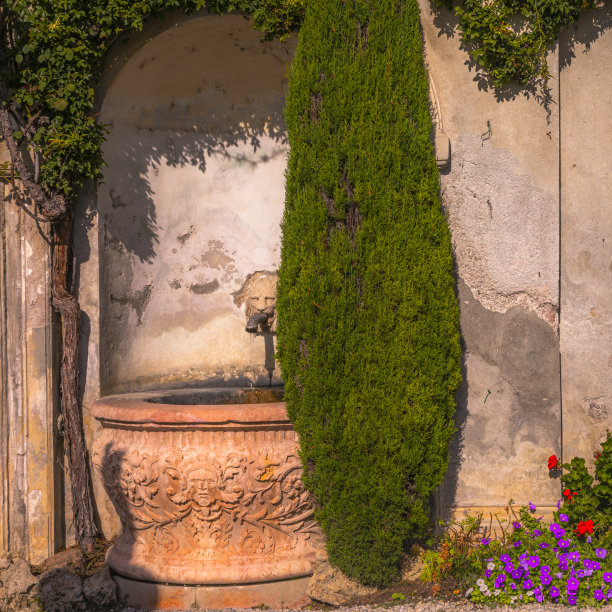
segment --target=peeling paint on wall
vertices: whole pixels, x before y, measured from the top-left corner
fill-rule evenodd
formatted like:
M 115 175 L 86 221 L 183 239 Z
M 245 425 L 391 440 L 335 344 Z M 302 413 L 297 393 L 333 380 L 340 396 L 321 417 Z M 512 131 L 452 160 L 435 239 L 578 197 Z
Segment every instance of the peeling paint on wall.
M 533 311 L 556 330 L 558 325 L 558 250 L 556 241 L 549 238 L 558 232 L 558 202 L 555 194 L 547 192 L 537 185 L 531 176 L 521 173 L 512 154 L 489 141 L 483 142 L 476 134 L 462 133 L 453 143 L 452 171 L 442 177 L 442 199 L 448 215 L 459 274 L 486 308 L 496 312 L 505 312 L 512 307 L 521 306 Z
M 240 16 L 208 17 L 189 20 L 154 37 L 129 59 L 109 88 L 101 110 L 101 119 L 112 126 L 103 150 L 108 164 L 97 198 L 105 253 L 101 259 L 102 326 L 106 332 L 100 337 L 104 393 L 176 385 L 268 383 L 269 362 L 263 340 L 245 332 L 244 310 L 235 303 L 232 295 L 255 270 L 277 269 L 280 263 L 280 224 L 284 203 L 284 172 L 286 164 L 287 143 L 283 117 L 287 65 L 293 54 L 294 43 L 264 42 Z M 274 383 L 280 382 L 279 368 L 275 368 Z

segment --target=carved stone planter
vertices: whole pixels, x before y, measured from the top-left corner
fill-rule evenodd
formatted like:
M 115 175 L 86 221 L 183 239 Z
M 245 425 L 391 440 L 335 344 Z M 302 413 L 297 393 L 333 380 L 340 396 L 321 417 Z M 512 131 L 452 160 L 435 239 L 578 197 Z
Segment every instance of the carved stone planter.
M 93 449 L 94 463 L 102 475 L 105 487 L 122 521 L 123 532 L 106 555 L 110 567 L 121 576 L 142 581 L 188 585 L 219 585 L 257 583 L 307 576 L 312 573 L 315 554 L 313 540 L 319 532 L 314 520 L 311 500 L 301 481 L 301 466 L 297 453 L 297 437 L 287 416 L 280 389 L 208 389 L 135 394 L 107 397 L 96 402 L 91 410 L 104 428 Z

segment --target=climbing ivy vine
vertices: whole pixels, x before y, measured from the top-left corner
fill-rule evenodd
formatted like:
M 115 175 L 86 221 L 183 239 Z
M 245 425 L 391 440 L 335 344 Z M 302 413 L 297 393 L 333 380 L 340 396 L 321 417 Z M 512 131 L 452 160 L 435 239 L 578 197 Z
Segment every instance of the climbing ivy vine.
M 458 25 L 462 39 L 471 56 L 489 75 L 493 86 L 499 89 L 512 81 L 526 87 L 547 83 L 549 75 L 547 60 L 548 51 L 555 42 L 561 30 L 576 21 L 583 11 L 595 8 L 602 2 L 595 0 L 434 0 L 438 5 L 443 4 L 453 9 L 459 20 Z

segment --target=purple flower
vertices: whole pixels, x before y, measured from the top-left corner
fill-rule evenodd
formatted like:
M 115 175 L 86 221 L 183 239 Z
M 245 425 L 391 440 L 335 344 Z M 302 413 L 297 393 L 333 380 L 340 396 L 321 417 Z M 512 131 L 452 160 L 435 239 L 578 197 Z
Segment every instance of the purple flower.
M 598 548 L 595 550 L 595 554 L 598 558 L 602 559 L 605 558 L 607 554 L 607 550 L 602 548 Z
M 561 522 L 568 522 L 568 520 L 569 520 L 567 515 L 562 513 L 562 514 L 559 515 L 559 518 Z
M 559 562 L 558 566 L 561 571 L 567 571 L 568 569 L 568 564 L 566 559 L 560 559 Z
M 551 598 L 555 599 L 559 597 L 560 593 L 558 588 L 554 586 L 550 589 L 549 593 L 551 597 Z
M 534 568 L 538 566 L 540 562 L 539 555 L 529 556 L 528 565 L 533 568 Z
M 589 559 L 584 559 L 583 562 L 584 567 L 587 569 L 592 569 L 593 567 L 593 562 Z
M 540 568 L 540 573 L 543 574 L 549 574 L 551 570 L 550 566 L 546 565 L 542 565 Z
M 531 512 L 535 512 L 536 511 L 536 507 L 530 500 L 528 503 L 529 508 Z
M 549 525 L 549 528 L 552 533 L 553 532 L 562 528 L 559 524 L 555 523 L 553 523 Z
M 509 562 L 507 563 L 506 563 L 504 568 L 506 572 L 510 573 L 514 571 L 514 564 L 513 566 L 512 562 Z
M 511 582 L 510 585 L 509 585 L 512 590 L 516 590 L 517 589 L 517 585 L 513 582 Z
M 519 561 L 523 562 L 526 561 L 527 561 L 529 554 L 528 556 L 528 552 L 523 552 L 519 557 Z
M 541 535 L 541 530 L 538 528 L 537 528 L 533 530 L 532 535 L 535 537 L 537 537 Z
M 568 595 L 567 602 L 570 605 L 576 605 L 577 603 L 577 598 L 573 595 Z
M 501 555 L 500 556 L 500 561 L 507 563 L 511 561 L 511 557 L 507 554 L 503 554 Z
M 590 544 L 592 541 L 592 539 L 590 535 L 588 535 L 586 539 L 586 542 Z
M 568 548 L 570 545 L 570 541 L 568 540 L 559 540 L 558 543 L 559 547 L 564 548 Z
M 486 569 L 488 570 L 485 570 L 485 577 L 490 578 L 492 574 L 492 571 L 490 569 Z
M 490 539 L 488 538 L 483 538 L 480 540 L 481 544 L 481 545 L 486 546 L 490 543 Z
M 602 590 L 600 589 L 595 589 L 593 593 L 593 595 L 596 600 L 600 601 L 604 598 L 604 594 Z
M 557 579 L 561 579 L 563 576 L 564 575 L 560 572 L 556 572 L 555 575 L 555 576 Z
M 527 579 L 523 581 L 522 586 L 524 590 L 528 590 L 533 588 L 533 584 L 532 582 L 528 577 Z
M 559 499 L 556 505 L 557 510 L 559 510 L 560 507 L 562 503 L 562 501 L 563 500 Z
M 587 575 L 584 570 L 577 570 L 575 574 L 577 578 L 583 578 Z
M 579 587 L 580 583 L 576 578 L 571 578 L 567 581 L 567 585 L 566 589 L 568 594 L 575 594 L 577 591 Z
M 512 578 L 516 579 L 514 580 L 519 580 L 523 575 L 524 574 L 524 570 L 521 568 L 516 568 L 511 574 Z
M 534 591 L 534 595 L 536 599 L 538 602 L 542 602 L 543 598 L 542 595 L 542 591 L 541 587 L 537 587 Z
M 608 583 L 612 582 L 612 572 L 604 572 L 603 574 L 603 578 L 604 582 L 608 582 Z
M 542 574 L 540 577 L 540 580 L 543 585 L 549 585 L 552 581 L 552 579 L 550 575 L 546 574 Z
M 521 529 L 521 523 L 518 521 L 516 521 L 512 524 L 514 528 L 518 530 Z
M 541 542 L 539 545 L 540 548 L 543 549 L 550 547 L 548 546 L 550 545 L 546 542 Z
M 570 553 L 567 556 L 568 559 L 573 562 L 578 562 L 580 559 L 580 554 L 578 551 L 574 551 Z
M 521 545 L 521 541 L 517 541 L 512 545 L 516 548 L 519 548 Z
M 597 571 L 601 569 L 601 566 L 599 562 L 597 561 L 592 561 L 591 564 L 592 569 Z

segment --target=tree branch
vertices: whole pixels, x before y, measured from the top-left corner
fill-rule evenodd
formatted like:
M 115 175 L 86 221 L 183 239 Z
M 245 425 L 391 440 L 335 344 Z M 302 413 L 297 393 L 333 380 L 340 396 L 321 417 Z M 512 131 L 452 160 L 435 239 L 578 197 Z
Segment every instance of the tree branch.
M 35 182 L 34 178 L 24 162 L 23 158 L 13 137 L 13 130 L 11 125 L 9 111 L 5 106 L 0 106 L 0 122 L 1 134 L 7 146 L 13 166 L 18 173 L 20 180 L 28 194 L 39 208 L 42 216 L 49 221 L 57 220 L 65 216 L 67 212 L 67 204 L 65 196 L 61 194 L 47 194 L 39 184 Z M 0 102 L 6 101 L 8 94 L 8 88 L 4 79 L 0 78 Z

